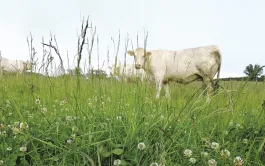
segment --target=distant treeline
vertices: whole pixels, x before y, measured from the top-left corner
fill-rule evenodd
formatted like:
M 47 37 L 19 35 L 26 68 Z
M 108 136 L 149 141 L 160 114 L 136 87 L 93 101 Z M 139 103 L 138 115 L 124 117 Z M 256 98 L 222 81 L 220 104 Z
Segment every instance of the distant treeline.
M 265 77 L 265 76 L 260 76 L 262 77 L 258 77 L 251 80 L 249 80 L 249 77 L 233 77 L 225 78 L 221 78 L 218 80 L 225 81 L 248 81 L 246 80 L 252 81 L 256 81 L 260 82 L 264 81 Z

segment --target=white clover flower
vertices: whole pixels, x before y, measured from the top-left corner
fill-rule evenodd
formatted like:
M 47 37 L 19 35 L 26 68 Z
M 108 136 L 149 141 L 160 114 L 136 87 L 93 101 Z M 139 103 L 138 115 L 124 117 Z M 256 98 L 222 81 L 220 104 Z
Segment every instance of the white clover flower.
M 215 142 L 212 142 L 211 144 L 211 148 L 215 150 L 219 148 L 219 144 Z
M 243 139 L 243 143 L 246 144 L 248 143 L 248 139 Z
M 11 112 L 7 115 L 12 116 L 14 114 Z
M 146 146 L 144 146 L 146 145 L 142 142 L 138 144 L 138 149 L 143 150 L 144 150 Z
M 190 158 L 189 161 L 190 163 L 195 164 L 196 163 L 196 159 L 194 158 Z
M 189 149 L 185 149 L 183 153 L 185 157 L 191 157 L 192 155 L 192 151 Z
M 4 164 L 3 160 L 0 160 L 0 165 L 3 165 Z
M 149 165 L 151 166 L 159 166 L 158 163 L 154 162 Z
M 16 127 L 12 127 L 12 130 L 14 134 L 17 134 L 19 131 L 20 130 Z
M 112 164 L 116 166 L 117 164 L 117 166 L 122 164 L 121 160 L 117 159 L 113 161 L 115 162 Z
M 35 101 L 36 104 L 40 104 L 40 99 L 38 97 Z
M 12 149 L 12 147 L 7 147 L 7 151 L 11 151 Z
M 47 111 L 47 108 L 43 107 L 42 109 L 41 107 L 41 112 L 44 113 L 48 112 Z
M 21 122 L 19 125 L 19 127 L 21 130 L 24 129 L 28 129 L 28 124 L 25 122 Z
M 116 120 L 121 120 L 123 118 L 120 116 L 115 117 L 118 119 Z
M 4 128 L 4 126 L 1 122 L 0 127 L 0 129 Z
M 229 132 L 227 130 L 223 133 L 226 135 L 228 135 Z
M 68 144 L 71 144 L 73 140 L 69 139 L 67 141 Z
M 208 152 L 201 152 L 201 156 L 203 157 L 207 157 L 208 156 Z
M 217 163 L 215 159 L 211 159 L 209 160 L 208 161 L 208 165 L 211 166 L 217 166 Z
M 26 152 L 27 151 L 27 147 L 25 146 L 23 146 L 18 149 L 22 152 Z
M 234 161 L 234 166 L 242 166 L 244 162 L 242 158 L 239 156 L 238 156 L 234 158 L 233 163 Z
M 230 157 L 230 151 L 229 151 L 226 149 L 222 150 L 221 149 L 220 155 L 221 153 L 221 157 L 225 159 L 226 158 Z

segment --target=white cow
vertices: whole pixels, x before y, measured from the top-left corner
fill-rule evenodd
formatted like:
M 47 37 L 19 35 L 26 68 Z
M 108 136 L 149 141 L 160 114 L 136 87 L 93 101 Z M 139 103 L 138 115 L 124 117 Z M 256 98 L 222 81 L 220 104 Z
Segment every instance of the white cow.
M 170 94 L 168 84 L 169 81 L 174 81 L 180 83 L 187 84 L 192 82 L 196 80 L 202 80 L 204 85 L 207 89 L 207 102 L 211 101 L 210 100 L 209 96 L 213 89 L 214 84 L 213 79 L 217 72 L 217 80 L 216 85 L 217 85 L 220 73 L 221 63 L 221 54 L 218 46 L 210 45 L 206 46 L 175 51 L 173 50 L 152 50 L 146 51 L 142 48 L 136 48 L 135 51 L 130 50 L 126 52 L 135 58 L 135 69 L 145 69 L 146 73 L 151 75 L 155 78 L 157 92 L 156 94 L 156 98 L 159 98 L 161 89 L 164 86 L 166 93 L 166 97 L 170 99 Z
M 21 73 L 31 69 L 32 68 L 32 64 L 28 61 L 24 62 L 26 61 L 18 60 L 12 60 L 2 57 L 0 57 L 0 71 L 2 76 L 2 72 L 15 73 L 16 73 L 16 72 L 21 74 Z
M 129 78 L 137 77 L 141 79 L 142 83 L 143 82 L 146 76 L 146 74 L 144 70 L 142 69 L 136 69 L 134 64 L 126 64 L 126 66 L 122 65 L 117 65 L 116 68 L 116 72 L 115 70 L 115 66 L 110 67 L 111 69 L 111 74 L 113 75 L 117 75 L 123 77 L 126 81 Z

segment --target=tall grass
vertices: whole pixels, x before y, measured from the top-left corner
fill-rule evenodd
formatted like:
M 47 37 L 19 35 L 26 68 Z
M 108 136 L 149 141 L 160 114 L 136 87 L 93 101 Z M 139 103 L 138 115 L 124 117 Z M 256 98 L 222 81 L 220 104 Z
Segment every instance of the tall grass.
M 245 165 L 264 165 L 264 113 L 261 105 L 265 96 L 264 84 L 249 82 L 240 90 L 243 82 L 221 82 L 222 86 L 231 94 L 234 105 L 233 112 L 229 106 L 230 103 L 226 93 L 220 90 L 219 94 L 213 97 L 211 103 L 207 104 L 204 97 L 200 96 L 201 90 L 194 94 L 202 86 L 198 82 L 184 86 L 180 84 L 171 84 L 171 101 L 163 97 L 159 100 L 155 100 L 155 88 L 153 84 L 135 81 L 129 83 L 119 82 L 113 79 L 102 79 L 96 78 L 88 80 L 80 79 L 80 93 L 76 94 L 76 78 L 68 76 L 53 78 L 31 75 L 24 76 L 3 76 L 0 81 L 0 121 L 1 125 L 0 146 L 0 159 L 3 165 L 107 165 L 119 164 L 119 159 L 123 165 L 148 165 L 157 163 L 161 165 L 191 165 L 191 158 L 197 159 L 195 165 L 208 165 L 208 160 L 213 159 L 220 165 L 234 165 L 234 158 L 239 155 L 243 160 Z M 226 158 L 220 154 L 225 148 L 232 154 Z M 192 150 L 192 156 L 183 153 L 188 149 Z M 213 142 L 219 143 L 219 148 L 211 147 Z M 200 152 L 207 152 L 209 156 L 203 157 Z M 142 143 L 146 146 L 138 147 L 138 143 Z

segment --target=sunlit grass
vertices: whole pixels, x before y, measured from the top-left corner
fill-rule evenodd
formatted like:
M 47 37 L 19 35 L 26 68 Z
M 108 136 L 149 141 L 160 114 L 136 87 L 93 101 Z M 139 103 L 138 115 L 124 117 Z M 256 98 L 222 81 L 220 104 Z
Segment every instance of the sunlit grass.
M 214 96 L 209 104 L 205 102 L 205 96 L 201 96 L 201 83 L 197 82 L 187 85 L 171 84 L 171 100 L 166 100 L 163 90 L 159 100 L 155 100 L 155 86 L 151 83 L 142 83 L 138 81 L 132 81 L 128 83 L 119 82 L 114 79 L 100 79 L 94 78 L 89 80 L 81 79 L 79 91 L 75 77 L 64 76 L 59 78 L 53 78 L 27 75 L 29 76 L 3 76 L 0 80 L 0 119 L 1 129 L 0 144 L 0 161 L 5 165 L 62 165 L 168 165 L 221 165 L 241 165 L 244 161 L 244 165 L 260 165 L 265 164 L 264 146 L 264 113 L 261 105 L 265 96 L 264 83 L 246 82 L 220 82 L 225 91 L 221 88 L 218 95 Z

